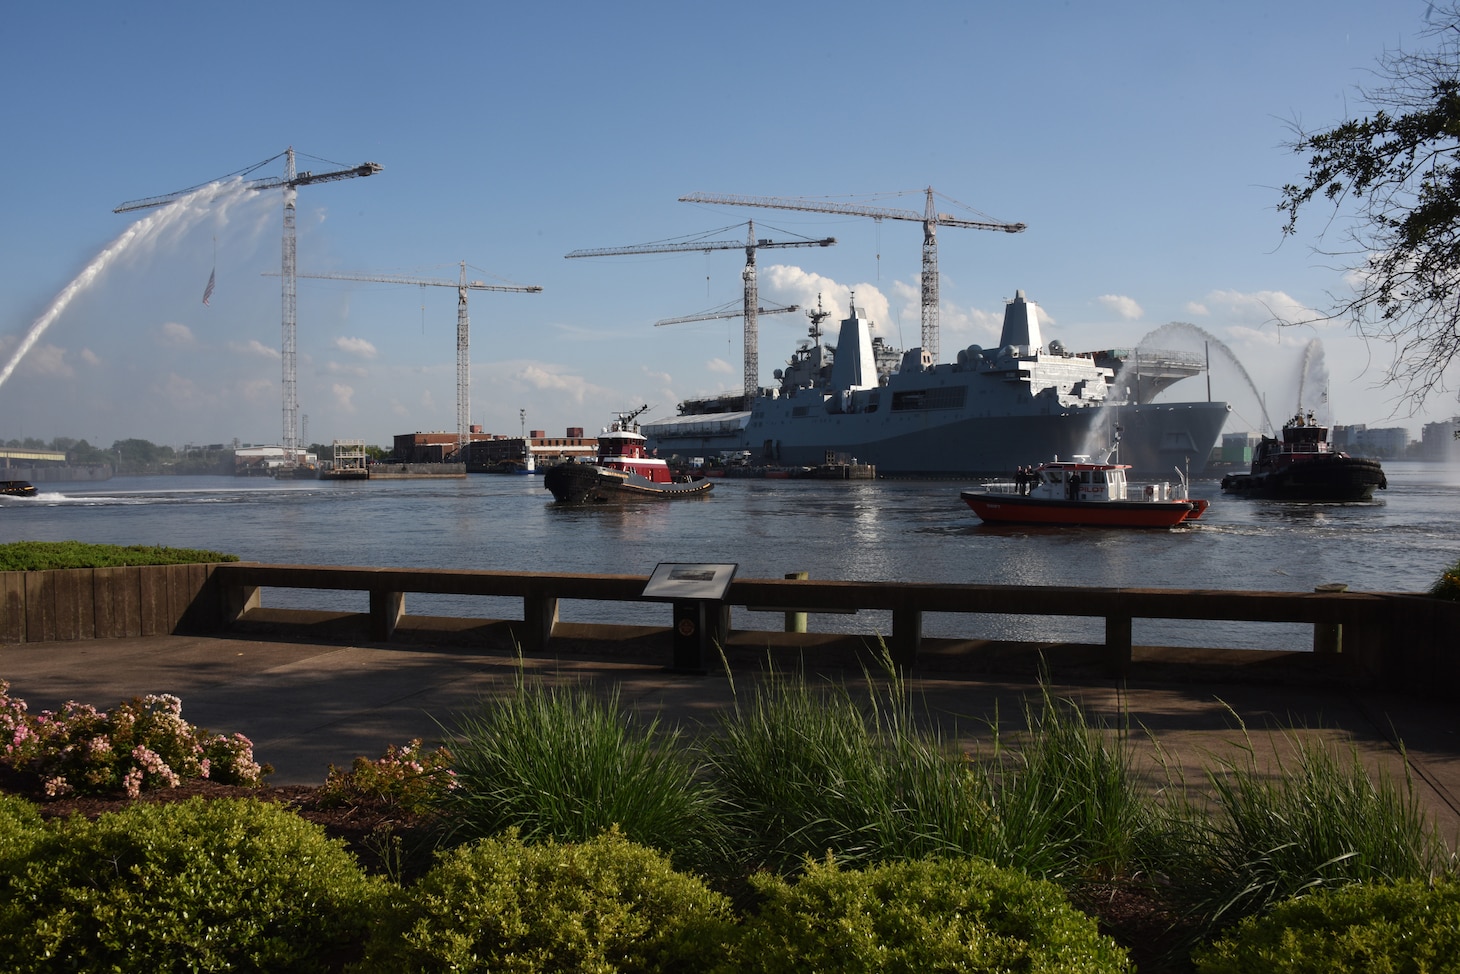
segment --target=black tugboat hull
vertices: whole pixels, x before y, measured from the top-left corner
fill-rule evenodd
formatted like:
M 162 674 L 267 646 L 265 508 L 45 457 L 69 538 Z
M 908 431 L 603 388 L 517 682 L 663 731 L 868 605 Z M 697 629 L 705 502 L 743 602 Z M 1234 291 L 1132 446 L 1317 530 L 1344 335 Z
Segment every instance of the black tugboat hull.
M 1325 455 L 1302 460 L 1275 471 L 1256 473 L 1233 474 L 1222 478 L 1221 487 L 1224 492 L 1255 499 L 1322 502 L 1363 502 L 1372 500 L 1375 490 L 1387 488 L 1387 481 L 1380 464 L 1372 460 L 1334 455 Z
M 713 482 L 706 479 L 661 483 L 627 472 L 583 463 L 563 463 L 550 468 L 544 475 L 544 487 L 550 491 L 557 503 L 570 504 L 608 503 L 640 497 L 657 498 L 676 498 L 708 494 L 713 487 Z

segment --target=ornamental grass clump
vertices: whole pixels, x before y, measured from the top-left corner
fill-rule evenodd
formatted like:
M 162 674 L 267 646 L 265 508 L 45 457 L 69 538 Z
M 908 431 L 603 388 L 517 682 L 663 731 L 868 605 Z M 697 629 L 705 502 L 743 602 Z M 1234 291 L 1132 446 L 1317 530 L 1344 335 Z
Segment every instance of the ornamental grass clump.
M 725 974 L 798 974 L 808 971 L 920 974 L 931 971 L 957 971 L 972 974 L 1018 971 L 1034 974 L 1099 974 L 1131 970 L 1125 951 L 1098 931 L 1095 921 L 1073 908 L 1057 886 L 977 859 L 915 859 L 845 871 L 833 859 L 808 863 L 794 883 L 768 873 L 757 874 L 753 883 L 763 898 L 719 970 Z
M 843 685 L 812 688 L 803 677 L 771 671 L 746 705 L 738 701 L 708 745 L 709 760 L 737 861 L 745 868 L 794 873 L 808 860 L 831 851 L 843 862 L 854 863 L 960 852 L 975 845 L 988 809 L 987 781 L 936 730 L 918 726 L 909 694 L 893 672 L 885 682 L 874 681 L 870 701 L 860 705 Z
M 555 687 L 520 683 L 509 696 L 484 702 L 478 710 L 457 716 L 449 740 L 455 774 L 454 787 L 440 793 L 434 803 L 449 845 L 491 836 L 513 827 L 527 840 L 587 841 L 616 826 L 627 839 L 673 856 L 678 866 L 701 869 L 718 860 L 720 831 L 695 750 L 683 742 L 677 729 L 662 732 L 657 720 L 639 721 L 620 704 L 617 689 L 601 697 L 585 686 Z
M 29 713 L 25 701 L 9 695 L 9 684 L 0 679 L 0 734 L 4 742 L 0 764 L 15 772 L 37 777 L 46 796 L 124 793 L 134 798 L 144 789 L 177 787 L 184 779 L 204 778 L 232 785 L 259 785 L 270 770 L 254 761 L 252 743 L 241 734 L 216 735 L 183 721 L 181 699 L 169 694 L 151 695 L 120 703 L 109 712 L 69 700 L 56 712 Z
M 1280 737 L 1292 746 L 1292 759 L 1275 758 L 1273 771 L 1259 767 L 1250 741 L 1240 757 L 1207 771 L 1218 808 L 1213 816 L 1185 816 L 1190 823 L 1170 870 L 1187 909 L 1203 921 L 1209 933 L 1248 917 L 1264 914 L 1273 904 L 1297 895 L 1352 884 L 1426 879 L 1455 870 L 1455 860 L 1434 823 L 1427 818 L 1411 778 L 1400 782 L 1383 773 L 1372 777 L 1355 750 L 1345 756 L 1330 745 L 1291 734 Z
M 1145 856 L 1156 840 L 1158 815 L 1153 802 L 1144 794 L 1131 770 L 1129 753 L 1123 735 L 1089 722 L 1075 702 L 1054 698 L 1045 686 L 1038 701 L 1025 702 L 1024 715 L 1027 732 L 1018 749 L 1002 749 L 989 768 L 995 778 L 993 826 L 995 846 L 981 851 L 988 859 L 1052 879 L 1096 878 L 1124 873 Z
M 673 870 L 665 856 L 631 842 L 615 829 L 583 843 L 561 843 L 551 840 L 527 844 L 514 832 L 464 845 L 443 853 L 432 870 L 413 886 L 398 890 L 389 908 L 384 911 L 356 972 L 481 972 L 615 974 L 700 972 L 711 970 L 735 929 L 729 901 L 692 876 Z
M 1193 960 L 1198 974 L 1245 974 L 1256 970 L 1272 974 L 1330 974 L 1334 972 L 1390 972 L 1394 974 L 1416 974 L 1460 971 L 1460 884 L 1453 879 L 1434 884 L 1420 880 L 1354 885 L 1335 890 L 1322 890 L 1277 904 L 1266 916 L 1245 919 L 1215 943 L 1194 951 Z
M 40 843 L 0 881 L 0 970 L 15 972 L 107 971 L 123 974 L 164 971 L 252 971 L 293 972 L 337 970 L 342 961 L 358 951 L 372 925 L 384 885 L 367 877 L 341 843 L 278 804 L 250 799 L 193 800 L 184 802 L 135 804 L 91 821 L 76 815 L 47 829 Z

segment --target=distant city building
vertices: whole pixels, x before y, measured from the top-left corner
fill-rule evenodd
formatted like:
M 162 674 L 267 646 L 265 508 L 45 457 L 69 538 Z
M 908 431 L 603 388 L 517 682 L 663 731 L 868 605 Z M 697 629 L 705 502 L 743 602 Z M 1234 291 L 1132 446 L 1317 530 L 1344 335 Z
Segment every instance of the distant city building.
M 562 437 L 550 437 L 542 430 L 531 430 L 526 438 L 521 437 L 497 436 L 470 444 L 467 462 L 468 471 L 485 471 L 507 465 L 525 464 L 529 451 L 533 459 L 533 465 L 540 469 L 566 460 L 594 457 L 597 452 L 597 439 L 584 436 L 584 427 L 568 427 Z
M 234 449 L 234 472 L 238 475 L 270 475 L 274 469 L 285 464 L 285 450 L 279 446 L 258 446 Z M 319 463 L 317 455 L 312 453 L 296 451 L 296 462 L 308 466 L 315 466 Z
M 1411 440 L 1409 429 L 1402 427 L 1376 428 L 1372 430 L 1363 424 L 1345 426 L 1334 426 L 1331 432 L 1330 440 L 1334 450 L 1357 456 L 1384 459 L 1401 459 L 1406 456 Z
M 1421 458 L 1429 462 L 1460 463 L 1460 439 L 1455 438 L 1460 429 L 1460 415 L 1445 421 L 1425 424 L 1422 428 L 1421 445 Z

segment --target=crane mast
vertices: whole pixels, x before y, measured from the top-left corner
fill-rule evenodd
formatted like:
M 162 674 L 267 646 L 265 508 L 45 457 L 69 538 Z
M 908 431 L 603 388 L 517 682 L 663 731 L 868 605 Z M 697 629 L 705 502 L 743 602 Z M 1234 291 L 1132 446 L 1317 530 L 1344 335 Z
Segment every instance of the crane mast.
M 457 399 L 458 455 L 464 460 L 470 437 L 470 376 L 468 290 L 508 292 L 541 293 L 542 286 L 490 285 L 480 281 L 467 281 L 467 262 L 461 261 L 459 281 L 436 280 L 394 275 L 369 274 L 322 273 L 300 274 L 296 276 L 313 279 L 327 279 L 410 285 L 454 287 L 458 289 L 457 342 Z
M 372 175 L 383 170 L 379 164 L 370 161 L 347 169 L 318 173 L 297 173 L 294 148 L 290 145 L 285 152 L 285 176 L 249 180 L 244 185 L 255 190 L 284 188 L 284 201 L 281 268 L 282 290 L 281 356 L 282 360 L 282 445 L 285 466 L 295 466 L 300 448 L 297 388 L 297 331 L 296 314 L 297 300 L 295 274 L 296 254 L 296 191 L 298 186 Z M 126 202 L 113 209 L 115 214 L 166 205 L 201 187 Z M 256 169 L 279 157 L 275 156 L 251 168 Z
M 756 240 L 753 221 L 747 221 L 747 240 L 743 243 L 728 240 L 710 241 L 697 240 L 578 250 L 564 256 L 570 258 L 719 250 L 745 248 L 746 263 L 743 273 L 743 310 L 738 314 L 744 318 L 743 363 L 743 393 L 748 398 L 755 396 L 759 387 L 758 338 L 757 313 L 769 313 L 759 309 L 755 254 L 758 249 L 798 247 L 827 247 L 836 244 L 835 238 L 779 242 L 766 239 Z M 706 320 L 710 317 L 736 317 L 730 313 L 676 319 L 667 319 L 656 324 L 676 323 L 681 321 Z
M 696 193 L 680 197 L 678 201 L 869 217 L 876 220 L 891 219 L 921 222 L 923 227 L 921 298 L 921 336 L 924 365 L 936 364 L 940 356 L 940 337 L 937 245 L 936 234 L 938 225 L 1019 233 L 1026 229 L 1025 223 L 1007 223 L 988 220 L 971 220 L 936 212 L 934 190 L 927 187 L 924 213 L 906 209 L 796 198 Z

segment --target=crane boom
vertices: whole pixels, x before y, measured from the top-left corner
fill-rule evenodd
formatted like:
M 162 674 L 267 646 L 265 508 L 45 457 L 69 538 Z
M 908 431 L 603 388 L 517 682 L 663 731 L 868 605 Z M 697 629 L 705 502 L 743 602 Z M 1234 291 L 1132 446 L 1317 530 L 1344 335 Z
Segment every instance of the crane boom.
M 758 347 L 758 290 L 754 256 L 758 249 L 798 247 L 829 247 L 837 242 L 832 237 L 815 240 L 787 241 L 757 240 L 753 221 L 747 221 L 748 239 L 744 242 L 726 240 L 714 241 L 680 241 L 574 251 L 564 256 L 568 258 L 719 250 L 745 248 L 746 264 L 742 275 L 744 286 L 744 306 L 740 315 L 744 317 L 743 390 L 746 397 L 753 397 L 759 389 Z M 703 318 L 689 318 L 684 320 L 707 320 Z
M 305 172 L 299 173 L 291 179 L 287 177 L 272 177 L 246 181 L 245 186 L 256 191 L 313 184 L 367 176 L 380 172 L 383 167 L 373 162 L 368 162 L 343 170 L 320 173 Z M 112 212 L 120 213 L 165 205 L 175 201 L 198 187 L 187 190 L 126 202 L 116 207 Z
M 794 241 L 776 241 L 761 239 L 751 244 L 741 241 L 692 241 L 577 250 L 566 254 L 566 258 L 574 258 L 680 252 L 708 252 L 714 250 L 750 248 L 763 249 L 801 247 L 826 247 L 836 244 L 835 237 L 816 240 Z
M 1026 224 L 966 219 L 936 212 L 933 188 L 927 187 L 925 211 L 921 214 L 913 210 L 801 198 L 698 193 L 679 197 L 682 202 L 754 207 L 866 217 L 877 220 L 890 219 L 922 222 L 924 229 L 921 294 L 922 306 L 921 338 L 924 364 L 936 364 L 940 355 L 939 343 L 938 280 L 936 233 L 938 226 L 992 230 L 1015 233 L 1026 230 Z
M 743 316 L 743 310 L 731 311 L 709 312 L 687 316 L 667 318 L 655 322 L 655 327 L 678 324 L 739 317 Z M 793 312 L 799 310 L 799 306 L 793 305 L 786 307 L 780 307 L 768 309 L 763 307 L 757 309 L 757 315 L 767 315 Z
M 297 172 L 294 148 L 290 145 L 282 155 L 286 159 L 284 176 L 262 178 L 248 181 L 243 185 L 256 190 L 282 188 L 284 192 L 281 274 L 282 306 L 281 332 L 283 441 L 284 462 L 289 467 L 294 467 L 299 447 L 299 411 L 297 393 L 296 251 L 296 191 L 298 186 L 372 175 L 383 170 L 379 163 L 367 162 L 355 167 L 321 173 Z M 114 208 L 115 214 L 170 204 L 200 187 L 127 202 Z M 280 157 L 275 156 L 245 171 L 252 171 Z
M 490 285 L 480 281 L 468 281 L 466 277 L 466 261 L 460 263 L 460 277 L 458 281 L 436 280 L 381 274 L 311 273 L 296 275 L 302 278 L 344 280 L 406 285 L 456 287 L 458 292 L 457 363 L 457 416 L 458 434 L 457 453 L 464 463 L 470 438 L 470 388 L 469 321 L 467 291 L 472 290 L 507 292 L 541 293 L 542 286 Z

